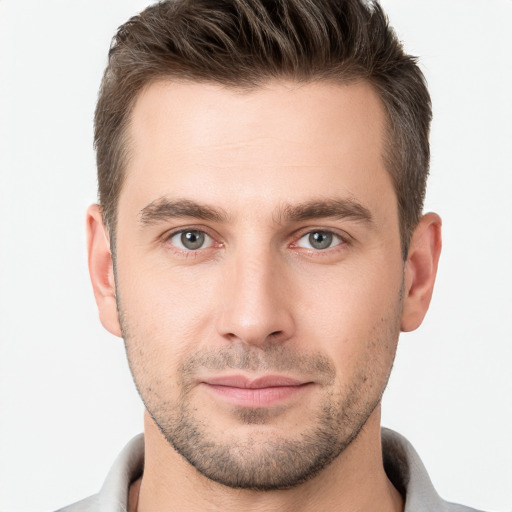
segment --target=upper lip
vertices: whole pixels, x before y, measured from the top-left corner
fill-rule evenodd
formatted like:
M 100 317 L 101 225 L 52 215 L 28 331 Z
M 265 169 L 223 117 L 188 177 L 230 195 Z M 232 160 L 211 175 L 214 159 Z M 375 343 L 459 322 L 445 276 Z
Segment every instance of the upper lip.
M 285 376 L 277 375 L 269 375 L 253 378 L 242 375 L 231 375 L 227 376 L 218 376 L 205 379 L 203 382 L 210 385 L 224 386 L 228 387 L 243 388 L 258 389 L 272 387 L 299 386 L 307 383 L 307 382 Z

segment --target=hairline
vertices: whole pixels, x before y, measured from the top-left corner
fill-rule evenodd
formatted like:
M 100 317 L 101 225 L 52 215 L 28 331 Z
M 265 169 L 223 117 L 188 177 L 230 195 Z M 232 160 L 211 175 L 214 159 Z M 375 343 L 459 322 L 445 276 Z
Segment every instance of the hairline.
M 400 142 L 396 139 L 401 135 L 392 129 L 393 124 L 392 115 L 388 106 L 382 97 L 379 88 L 371 78 L 355 74 L 351 76 L 316 76 L 302 80 L 296 77 L 280 76 L 262 76 L 260 80 L 249 83 L 229 83 L 219 80 L 194 77 L 175 76 L 170 73 L 161 73 L 147 79 L 131 99 L 128 105 L 115 142 L 119 153 L 119 158 L 116 163 L 119 180 L 116 200 L 113 204 L 108 219 L 103 215 L 103 220 L 108 232 L 113 256 L 115 257 L 119 201 L 126 177 L 126 171 L 132 154 L 133 142 L 130 133 L 135 106 L 142 95 L 152 86 L 159 83 L 172 83 L 217 85 L 228 90 L 248 94 L 262 88 L 271 83 L 287 83 L 301 85 L 320 83 L 326 83 L 336 85 L 351 85 L 357 83 L 366 83 L 373 89 L 383 109 L 384 117 L 383 148 L 381 157 L 385 168 L 391 179 L 396 201 L 402 253 L 404 262 L 407 256 L 410 239 L 414 226 L 404 226 L 404 220 L 400 209 L 397 178 L 398 168 L 398 159 L 393 150 Z M 103 206 L 100 202 L 101 209 L 103 213 Z

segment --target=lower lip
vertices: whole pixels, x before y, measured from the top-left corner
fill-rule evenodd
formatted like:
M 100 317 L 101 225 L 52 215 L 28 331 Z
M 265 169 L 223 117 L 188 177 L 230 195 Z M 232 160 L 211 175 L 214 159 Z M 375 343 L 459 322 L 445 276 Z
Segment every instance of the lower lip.
M 217 396 L 236 406 L 250 408 L 263 408 L 278 405 L 304 392 L 312 384 L 308 383 L 307 384 L 288 386 L 281 386 L 258 388 L 242 388 L 227 386 L 209 384 L 205 384 L 209 390 Z

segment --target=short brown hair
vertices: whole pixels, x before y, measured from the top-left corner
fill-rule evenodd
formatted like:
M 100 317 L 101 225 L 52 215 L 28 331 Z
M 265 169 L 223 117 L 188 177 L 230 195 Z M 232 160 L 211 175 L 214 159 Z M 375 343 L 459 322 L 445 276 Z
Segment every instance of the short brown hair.
M 105 223 L 114 243 L 118 201 L 129 151 L 125 135 L 132 109 L 141 90 L 155 80 L 165 78 L 217 84 L 250 90 L 272 79 L 289 79 L 301 82 L 329 80 L 346 83 L 355 80 L 366 80 L 375 88 L 385 108 L 387 123 L 385 163 L 393 179 L 398 203 L 402 250 L 405 260 L 411 234 L 418 222 L 422 211 L 429 165 L 429 130 L 431 118 L 431 103 L 424 77 L 414 58 L 406 54 L 378 3 L 364 0 L 168 0 L 152 5 L 120 27 L 113 39 L 95 113 L 95 146 L 97 154 L 99 197 Z

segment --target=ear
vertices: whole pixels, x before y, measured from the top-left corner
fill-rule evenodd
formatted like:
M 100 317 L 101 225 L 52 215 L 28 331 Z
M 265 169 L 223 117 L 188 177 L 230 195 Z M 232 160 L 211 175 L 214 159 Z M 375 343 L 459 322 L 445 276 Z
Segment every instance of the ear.
M 102 324 L 108 331 L 117 336 L 122 337 L 117 309 L 113 266 L 113 262 L 110 247 L 110 242 L 108 234 L 103 222 L 101 207 L 96 204 L 89 206 L 87 213 L 87 233 L 88 261 L 89 271 L 95 298 L 99 312 L 100 320 Z
M 428 213 L 423 216 L 412 235 L 409 250 L 408 258 L 405 265 L 404 296 L 403 312 L 401 323 L 401 330 L 405 332 L 415 330 L 422 322 L 428 309 L 432 295 L 441 249 L 441 219 L 436 213 Z

